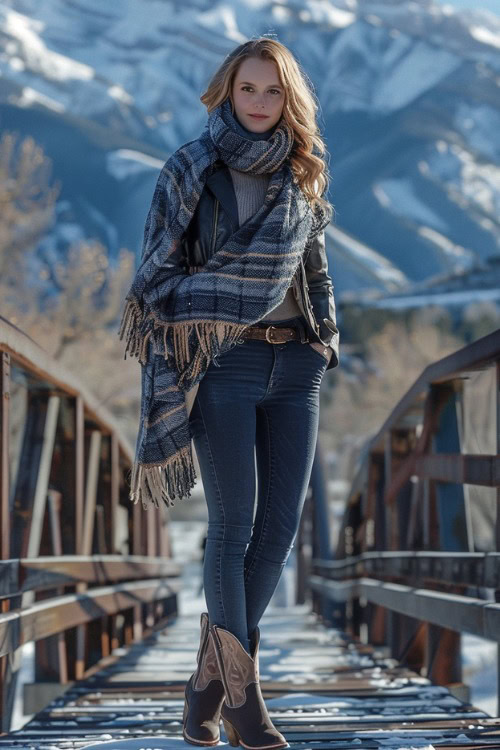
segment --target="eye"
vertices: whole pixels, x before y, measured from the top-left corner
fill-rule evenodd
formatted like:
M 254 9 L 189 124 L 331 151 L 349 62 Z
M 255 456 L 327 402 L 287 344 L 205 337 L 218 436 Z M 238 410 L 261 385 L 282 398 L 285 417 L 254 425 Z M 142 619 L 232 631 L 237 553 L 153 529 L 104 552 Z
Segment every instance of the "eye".
M 281 93 L 280 90 L 276 89 L 271 89 L 270 91 L 274 92 L 278 95 Z M 252 87 L 248 86 L 243 86 L 241 90 L 243 90 L 244 91 L 248 89 L 252 89 Z

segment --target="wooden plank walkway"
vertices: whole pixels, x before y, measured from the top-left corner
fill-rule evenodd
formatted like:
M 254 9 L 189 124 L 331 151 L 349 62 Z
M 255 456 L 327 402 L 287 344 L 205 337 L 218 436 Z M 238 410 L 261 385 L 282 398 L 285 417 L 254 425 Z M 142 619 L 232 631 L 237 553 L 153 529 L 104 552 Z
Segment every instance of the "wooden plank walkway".
M 369 646 L 356 645 L 340 632 L 327 629 L 301 606 L 265 615 L 261 623 L 260 669 L 262 688 L 272 719 L 293 748 L 339 748 L 375 748 L 427 748 L 446 746 L 452 748 L 487 747 L 500 749 L 500 721 L 455 698 L 443 687 L 434 686 Z M 183 741 L 181 731 L 184 686 L 194 668 L 199 638 L 199 618 L 190 614 L 178 617 L 163 630 L 127 650 L 104 669 L 86 680 L 75 685 L 20 730 L 0 738 L 0 748 L 24 748 L 34 750 L 73 750 L 79 748 L 114 748 L 122 750 L 164 750 L 188 745 Z M 221 724 L 221 744 L 227 741 Z

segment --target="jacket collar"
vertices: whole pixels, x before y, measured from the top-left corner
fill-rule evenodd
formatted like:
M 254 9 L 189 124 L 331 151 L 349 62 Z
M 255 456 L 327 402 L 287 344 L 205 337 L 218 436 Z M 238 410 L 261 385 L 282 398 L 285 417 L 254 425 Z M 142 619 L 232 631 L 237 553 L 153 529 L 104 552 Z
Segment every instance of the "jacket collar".
M 222 205 L 225 212 L 231 223 L 233 233 L 238 229 L 239 224 L 237 200 L 230 172 L 227 166 L 222 161 L 217 161 L 213 173 L 207 178 L 206 183 L 210 189 Z

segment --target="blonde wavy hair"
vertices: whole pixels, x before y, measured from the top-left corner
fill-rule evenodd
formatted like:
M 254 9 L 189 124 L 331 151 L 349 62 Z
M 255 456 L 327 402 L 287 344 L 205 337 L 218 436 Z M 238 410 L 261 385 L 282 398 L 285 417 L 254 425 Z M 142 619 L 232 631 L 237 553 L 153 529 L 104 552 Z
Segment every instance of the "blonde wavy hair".
M 322 197 L 328 189 L 329 177 L 326 161 L 322 158 L 326 151 L 325 145 L 320 135 L 316 120 L 318 105 L 312 84 L 289 49 L 276 40 L 261 36 L 243 43 L 229 53 L 211 79 L 206 90 L 199 99 L 210 112 L 229 97 L 234 111 L 232 96 L 233 82 L 240 65 L 245 59 L 254 57 L 275 63 L 280 81 L 285 91 L 285 98 L 282 115 L 294 134 L 294 145 L 290 155 L 290 163 L 292 171 L 300 187 L 313 208 L 318 202 L 326 207 L 332 205 Z

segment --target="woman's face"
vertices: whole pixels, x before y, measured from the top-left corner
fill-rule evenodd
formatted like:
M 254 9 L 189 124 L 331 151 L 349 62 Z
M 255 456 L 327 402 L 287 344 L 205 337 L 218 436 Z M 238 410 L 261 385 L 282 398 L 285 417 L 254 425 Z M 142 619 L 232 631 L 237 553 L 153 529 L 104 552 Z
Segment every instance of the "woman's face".
M 279 81 L 277 68 L 274 62 L 257 58 L 247 58 L 240 65 L 234 79 L 232 90 L 232 99 L 234 106 L 234 113 L 238 121 L 249 130 L 256 133 L 266 131 L 278 123 L 281 118 L 285 97 L 284 90 Z M 266 117 L 258 118 L 251 115 L 260 114 Z

